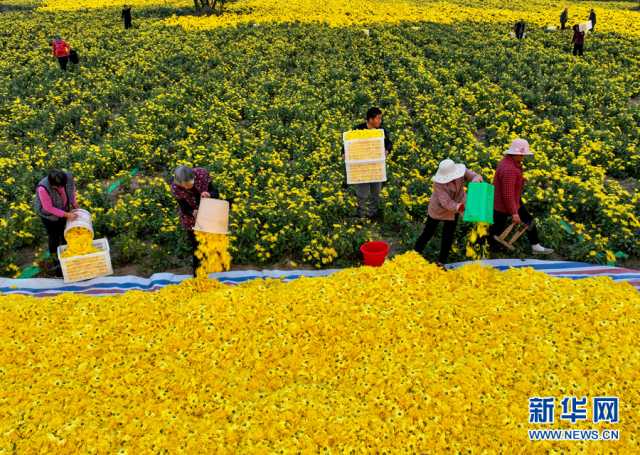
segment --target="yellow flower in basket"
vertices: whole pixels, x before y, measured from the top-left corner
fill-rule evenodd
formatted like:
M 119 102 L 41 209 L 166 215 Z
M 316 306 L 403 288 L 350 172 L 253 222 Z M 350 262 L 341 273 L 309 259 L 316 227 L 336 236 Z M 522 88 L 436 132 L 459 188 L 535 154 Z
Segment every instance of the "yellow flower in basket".
M 92 246 L 93 239 L 93 235 L 91 231 L 87 229 L 79 227 L 75 227 L 66 232 L 65 238 L 69 247 L 60 255 L 64 258 L 85 255 L 97 252 L 99 251 Z

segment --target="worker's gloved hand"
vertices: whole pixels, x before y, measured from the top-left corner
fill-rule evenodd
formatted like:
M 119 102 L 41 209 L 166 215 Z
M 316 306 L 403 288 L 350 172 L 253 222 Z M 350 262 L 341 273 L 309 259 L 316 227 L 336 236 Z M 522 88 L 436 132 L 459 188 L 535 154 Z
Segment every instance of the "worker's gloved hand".
M 78 218 L 78 214 L 71 212 L 65 212 L 64 216 L 67 220 L 72 221 L 76 220 Z
M 465 209 L 465 205 L 464 203 L 460 203 L 459 205 L 458 203 L 458 212 L 462 214 L 463 214 Z
M 512 218 L 513 223 L 520 224 L 522 223 L 521 219 L 519 215 L 520 214 L 514 214 Z
M 201 195 L 202 198 L 209 198 L 211 197 L 210 193 L 205 191 L 206 192 L 202 192 Z
M 472 182 L 478 182 L 476 183 L 483 182 L 483 180 L 482 176 L 479 175 L 475 177 L 472 180 Z

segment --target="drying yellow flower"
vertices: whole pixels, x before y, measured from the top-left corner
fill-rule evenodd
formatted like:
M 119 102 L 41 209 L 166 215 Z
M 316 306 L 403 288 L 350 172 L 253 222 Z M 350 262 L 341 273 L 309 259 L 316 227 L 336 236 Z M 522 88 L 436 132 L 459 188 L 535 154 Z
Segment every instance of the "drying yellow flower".
M 196 256 L 200 261 L 200 266 L 196 272 L 197 278 L 206 278 L 208 274 L 218 272 L 229 270 L 231 263 L 231 257 L 228 251 L 229 243 L 228 236 L 223 234 L 214 234 L 205 232 L 195 231 L 196 238 L 198 242 L 198 247 L 196 252 Z
M 363 267 L 344 270 L 326 278 L 302 278 L 286 284 L 278 280 L 257 280 L 238 286 L 226 286 L 214 280 L 192 280 L 154 292 L 133 291 L 119 296 L 103 297 L 69 294 L 48 298 L 0 295 L 0 452 L 15 453 L 382 453 L 602 453 L 638 453 L 640 391 L 639 382 L 640 295 L 629 283 L 614 283 L 610 278 L 560 279 L 527 268 L 501 272 L 477 264 L 446 272 L 410 252 L 375 268 Z M 620 397 L 620 422 L 608 427 L 620 430 L 621 440 L 532 443 L 528 439 L 529 398 L 536 396 Z M 591 429 L 593 422 L 563 423 L 557 403 L 555 428 Z
M 90 230 L 80 227 L 74 227 L 65 233 L 65 239 L 67 242 L 68 248 L 60 255 L 64 258 L 80 256 L 98 252 L 98 250 L 92 246 L 93 234 Z
M 489 225 L 486 223 L 477 223 L 467 236 L 467 242 L 465 252 L 465 256 L 472 259 L 478 259 L 487 257 L 488 253 L 488 249 L 486 243 L 479 242 L 488 235 L 488 231 Z

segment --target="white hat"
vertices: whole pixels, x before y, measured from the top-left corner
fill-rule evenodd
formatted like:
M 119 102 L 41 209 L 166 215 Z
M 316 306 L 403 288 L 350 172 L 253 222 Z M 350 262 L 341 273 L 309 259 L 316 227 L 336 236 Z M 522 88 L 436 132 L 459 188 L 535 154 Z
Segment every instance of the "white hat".
M 526 140 L 522 139 L 515 139 L 508 150 L 504 152 L 505 155 L 509 154 L 510 155 L 520 155 L 524 156 L 525 155 L 529 156 L 534 154 L 530 151 L 529 144 Z
M 432 181 L 436 183 L 447 183 L 461 177 L 463 177 L 466 171 L 466 166 L 463 164 L 456 164 L 453 160 L 449 159 L 444 159 L 439 165 L 436 175 L 432 177 Z

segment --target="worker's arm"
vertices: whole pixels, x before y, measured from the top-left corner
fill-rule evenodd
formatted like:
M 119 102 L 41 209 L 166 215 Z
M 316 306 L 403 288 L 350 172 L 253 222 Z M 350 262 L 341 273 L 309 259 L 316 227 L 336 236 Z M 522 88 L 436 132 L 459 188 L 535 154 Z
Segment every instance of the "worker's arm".
M 37 194 L 40 200 L 42 206 L 42 210 L 48 213 L 59 218 L 66 218 L 66 212 L 55 207 L 54 206 L 51 198 L 47 190 L 43 187 L 38 187 Z
M 392 151 L 393 147 L 393 143 L 387 130 L 383 129 L 385 137 L 384 141 L 385 145 L 385 149 L 387 154 L 390 155 Z
M 473 171 L 469 169 L 466 169 L 464 177 L 465 177 L 465 181 L 470 182 L 482 182 L 483 180 L 481 176 Z

